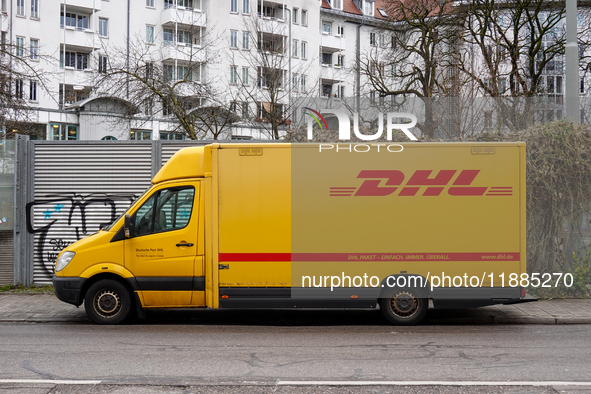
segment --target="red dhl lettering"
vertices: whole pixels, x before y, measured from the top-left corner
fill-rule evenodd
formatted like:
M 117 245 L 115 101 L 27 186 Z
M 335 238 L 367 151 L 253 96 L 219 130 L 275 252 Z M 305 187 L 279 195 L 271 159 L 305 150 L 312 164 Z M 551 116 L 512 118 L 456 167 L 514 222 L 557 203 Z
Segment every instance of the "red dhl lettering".
M 330 197 L 342 196 L 346 197 L 353 196 L 357 197 L 370 196 L 388 196 L 396 193 L 400 197 L 410 197 L 415 196 L 436 197 L 441 195 L 447 187 L 447 194 L 451 196 L 513 196 L 513 187 L 470 186 L 481 170 L 439 170 L 435 175 L 432 170 L 416 170 L 405 184 L 405 174 L 398 170 L 363 170 L 357 175 L 357 179 L 365 179 L 359 187 L 330 187 Z

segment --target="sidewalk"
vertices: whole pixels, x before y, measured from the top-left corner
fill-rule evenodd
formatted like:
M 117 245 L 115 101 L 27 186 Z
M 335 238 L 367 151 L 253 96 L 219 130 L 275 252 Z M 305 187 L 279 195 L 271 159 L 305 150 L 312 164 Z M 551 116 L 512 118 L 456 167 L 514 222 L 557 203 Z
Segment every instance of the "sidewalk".
M 473 309 L 451 310 L 430 310 L 424 323 L 433 324 L 591 324 L 591 299 L 568 299 L 566 300 L 545 300 L 512 305 L 498 305 Z M 42 294 L 26 294 L 0 293 L 0 322 L 38 322 L 83 323 L 90 322 L 85 313 L 83 305 L 79 308 L 62 302 L 52 295 Z M 209 310 L 187 312 L 194 316 L 210 316 L 225 312 Z

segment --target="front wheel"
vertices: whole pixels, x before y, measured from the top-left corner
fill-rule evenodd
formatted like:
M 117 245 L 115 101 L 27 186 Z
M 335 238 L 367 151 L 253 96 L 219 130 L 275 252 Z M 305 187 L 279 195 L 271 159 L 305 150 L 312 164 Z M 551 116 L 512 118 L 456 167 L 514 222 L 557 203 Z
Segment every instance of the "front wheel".
M 426 315 L 428 307 L 428 300 L 425 298 L 420 298 L 415 290 L 411 289 L 396 289 L 390 297 L 386 298 L 381 298 L 379 301 L 380 308 L 385 318 L 391 323 L 397 325 L 414 325 L 419 323 Z
M 88 316 L 95 322 L 99 324 L 108 325 L 119 324 L 127 318 L 132 308 L 132 300 L 131 295 L 127 288 L 121 283 L 115 280 L 109 279 L 102 279 L 91 285 L 86 293 L 85 300 L 85 309 Z

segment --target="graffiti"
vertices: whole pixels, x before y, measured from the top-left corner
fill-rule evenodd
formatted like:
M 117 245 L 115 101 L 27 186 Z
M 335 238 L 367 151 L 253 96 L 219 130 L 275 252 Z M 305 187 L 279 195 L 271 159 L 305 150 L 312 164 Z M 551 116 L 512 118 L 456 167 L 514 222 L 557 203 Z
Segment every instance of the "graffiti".
M 47 195 L 26 205 L 26 217 L 27 231 L 35 236 L 35 254 L 41 261 L 46 274 L 50 276 L 53 275 L 53 268 L 58 253 L 72 243 L 100 230 L 108 226 L 116 220 L 121 213 L 125 211 L 136 198 L 137 194 L 125 193 L 93 193 L 84 195 L 76 193 L 63 193 Z M 37 221 L 35 215 L 37 211 Z
M 44 261 L 55 262 L 60 251 L 64 249 L 66 247 L 72 243 L 66 241 L 62 239 L 50 239 L 49 244 L 53 245 L 53 249 L 50 253 L 50 251 L 46 252 L 47 259 Z

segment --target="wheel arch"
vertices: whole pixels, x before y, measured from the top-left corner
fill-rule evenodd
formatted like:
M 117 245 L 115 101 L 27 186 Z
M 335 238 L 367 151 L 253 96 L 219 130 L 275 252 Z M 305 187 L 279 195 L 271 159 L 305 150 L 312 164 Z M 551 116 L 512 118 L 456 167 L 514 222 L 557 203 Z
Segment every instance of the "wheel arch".
M 85 299 L 88 289 L 95 283 L 101 280 L 108 279 L 114 280 L 119 282 L 125 286 L 129 292 L 132 302 L 135 302 L 134 291 L 138 289 L 137 284 L 134 277 L 129 278 L 125 278 L 120 275 L 116 273 L 110 272 L 105 272 L 94 275 L 90 277 L 85 281 L 81 290 L 80 297 L 81 301 Z

